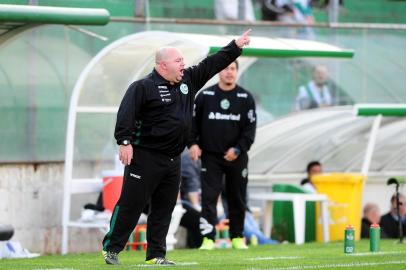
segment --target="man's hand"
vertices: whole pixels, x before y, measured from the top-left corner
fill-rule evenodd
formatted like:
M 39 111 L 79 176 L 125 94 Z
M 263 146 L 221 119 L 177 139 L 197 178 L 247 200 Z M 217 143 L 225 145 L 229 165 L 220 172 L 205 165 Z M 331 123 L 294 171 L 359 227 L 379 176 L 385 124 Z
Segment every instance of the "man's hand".
M 249 29 L 243 33 L 237 40 L 235 40 L 236 45 L 240 48 L 244 47 L 245 45 L 249 45 L 250 41 L 249 33 L 253 30 L 251 29 Z
M 238 155 L 236 153 L 234 148 L 232 146 L 231 149 L 230 147 L 226 153 L 225 152 L 224 158 L 225 160 L 230 161 L 235 161 L 233 160 L 237 159 Z
M 201 150 L 197 144 L 192 145 L 189 149 L 189 153 L 190 157 L 193 161 L 197 161 L 201 155 Z
M 123 165 L 130 165 L 131 161 L 133 157 L 133 148 L 131 144 L 129 145 L 120 145 L 119 148 L 119 158 Z

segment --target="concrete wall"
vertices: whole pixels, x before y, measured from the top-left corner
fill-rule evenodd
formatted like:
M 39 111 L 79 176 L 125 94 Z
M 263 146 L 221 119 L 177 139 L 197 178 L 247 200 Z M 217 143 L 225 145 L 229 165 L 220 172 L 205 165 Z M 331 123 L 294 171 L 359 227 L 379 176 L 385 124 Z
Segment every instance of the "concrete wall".
M 15 233 L 12 240 L 18 241 L 31 252 L 48 253 L 60 253 L 62 208 L 63 194 L 63 163 L 52 163 L 41 165 L 0 165 L 0 223 L 11 224 L 15 229 Z M 93 251 L 100 250 L 103 233 L 96 229 L 79 230 L 75 229 L 70 232 L 71 245 L 70 246 L 72 252 Z M 96 195 L 89 196 L 85 195 L 75 197 L 74 203 L 75 207 L 74 215 L 78 216 L 82 205 L 86 202 L 94 202 L 96 199 Z

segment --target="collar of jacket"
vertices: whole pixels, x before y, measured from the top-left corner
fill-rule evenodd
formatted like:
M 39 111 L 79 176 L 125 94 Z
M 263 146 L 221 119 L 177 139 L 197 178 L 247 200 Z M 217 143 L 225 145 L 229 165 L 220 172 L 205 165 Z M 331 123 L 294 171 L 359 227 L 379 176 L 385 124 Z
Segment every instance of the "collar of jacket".
M 156 85 L 163 85 L 176 86 L 180 84 L 181 82 L 173 84 L 173 85 L 159 74 L 154 68 L 152 72 L 152 77 L 155 84 Z

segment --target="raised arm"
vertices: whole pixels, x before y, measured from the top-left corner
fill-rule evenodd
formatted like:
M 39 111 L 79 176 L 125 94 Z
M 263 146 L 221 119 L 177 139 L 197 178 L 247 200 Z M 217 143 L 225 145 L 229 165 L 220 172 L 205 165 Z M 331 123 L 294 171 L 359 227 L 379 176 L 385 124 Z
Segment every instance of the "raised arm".
M 249 44 L 250 40 L 249 33 L 251 32 L 251 28 L 243 33 L 240 37 L 232 41 L 226 46 L 221 49 L 218 52 L 207 57 L 203 60 L 197 65 L 189 68 L 185 71 L 189 72 L 192 80 L 192 84 L 194 84 L 194 89 L 196 92 L 205 85 L 206 82 L 216 74 L 225 68 L 241 55 L 243 47 Z

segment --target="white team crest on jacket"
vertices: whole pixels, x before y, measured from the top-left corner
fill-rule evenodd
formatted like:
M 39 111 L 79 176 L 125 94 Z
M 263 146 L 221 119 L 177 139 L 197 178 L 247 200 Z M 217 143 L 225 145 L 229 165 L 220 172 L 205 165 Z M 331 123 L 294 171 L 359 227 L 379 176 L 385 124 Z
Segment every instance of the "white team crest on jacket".
M 184 95 L 188 94 L 188 86 L 186 84 L 182 83 L 180 86 L 180 91 L 184 94 L 186 94 Z
M 221 99 L 220 105 L 222 109 L 226 110 L 230 107 L 230 103 L 227 99 L 223 99 L 222 101 Z

